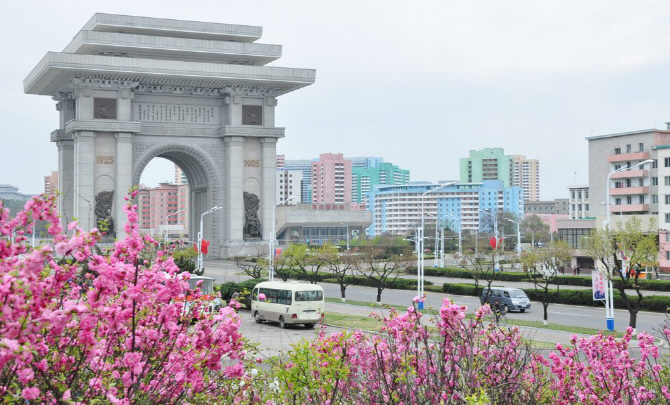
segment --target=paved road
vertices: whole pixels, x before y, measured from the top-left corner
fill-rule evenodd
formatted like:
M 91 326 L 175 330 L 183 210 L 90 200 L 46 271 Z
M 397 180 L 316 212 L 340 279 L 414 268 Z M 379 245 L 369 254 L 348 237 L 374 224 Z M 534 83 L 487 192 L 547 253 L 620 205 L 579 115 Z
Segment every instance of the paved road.
M 605 314 L 604 307 L 593 307 L 553 304 L 549 306 L 548 321 L 552 323 L 601 329 L 605 329 Z M 234 262 L 221 260 L 206 260 L 205 265 L 205 275 L 214 278 L 216 284 L 230 281 L 239 282 L 249 278 L 238 273 L 242 272 L 235 266 Z M 426 308 L 430 307 L 439 308 L 443 299 L 448 298 L 468 307 L 468 312 L 474 312 L 480 305 L 477 297 L 452 295 L 430 292 L 427 297 Z M 646 331 L 660 337 L 660 335 L 655 329 L 667 318 L 664 314 L 648 312 L 639 312 L 637 322 L 637 331 Z M 386 289 L 382 295 L 382 303 L 398 305 L 410 305 L 416 295 L 416 291 Z M 350 286 L 347 289 L 347 298 L 353 300 L 373 303 L 376 299 L 376 290 L 370 287 Z M 531 310 L 524 313 L 509 313 L 508 317 L 542 322 L 543 315 L 541 303 L 533 301 Z M 628 310 L 615 310 L 615 330 L 624 331 L 629 321 Z M 339 286 L 335 284 L 322 283 L 326 297 L 335 298 L 340 298 Z M 444 283 L 445 278 L 431 277 L 439 284 Z M 456 279 L 463 282 L 466 280 Z

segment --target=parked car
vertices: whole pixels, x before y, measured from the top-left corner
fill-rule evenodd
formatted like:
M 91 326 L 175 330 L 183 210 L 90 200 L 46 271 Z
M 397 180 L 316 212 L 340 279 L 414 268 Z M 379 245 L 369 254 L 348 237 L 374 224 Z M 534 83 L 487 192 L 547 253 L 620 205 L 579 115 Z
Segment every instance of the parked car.
M 493 307 L 496 300 L 500 302 L 499 303 L 504 312 L 515 311 L 525 312 L 531 308 L 531 304 L 529 298 L 523 290 L 515 288 L 496 287 L 492 287 L 490 294 L 488 288 L 483 289 L 480 299 L 481 304 L 483 305 L 488 302 L 491 307 Z

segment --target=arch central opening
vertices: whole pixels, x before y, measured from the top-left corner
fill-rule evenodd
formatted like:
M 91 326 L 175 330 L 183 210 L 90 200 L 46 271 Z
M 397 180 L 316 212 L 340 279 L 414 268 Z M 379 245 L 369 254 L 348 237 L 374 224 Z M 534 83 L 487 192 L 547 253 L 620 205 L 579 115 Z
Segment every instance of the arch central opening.
M 200 224 L 200 215 L 209 208 L 211 197 L 208 193 L 210 189 L 207 174 L 200 163 L 193 157 L 183 152 L 177 151 L 164 151 L 142 161 L 143 167 L 138 167 L 139 174 L 138 187 L 138 211 L 140 223 L 140 232 L 151 235 L 155 238 L 172 242 L 177 240 L 189 243 L 196 239 Z M 209 222 L 204 228 L 204 233 L 209 240 L 215 238 Z

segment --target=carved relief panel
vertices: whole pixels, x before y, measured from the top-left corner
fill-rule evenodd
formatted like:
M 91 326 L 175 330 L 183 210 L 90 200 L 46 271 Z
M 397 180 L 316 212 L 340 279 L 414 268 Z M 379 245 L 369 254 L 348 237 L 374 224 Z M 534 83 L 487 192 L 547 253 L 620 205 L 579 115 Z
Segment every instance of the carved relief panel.
M 94 98 L 94 119 L 117 119 L 117 100 L 112 98 Z

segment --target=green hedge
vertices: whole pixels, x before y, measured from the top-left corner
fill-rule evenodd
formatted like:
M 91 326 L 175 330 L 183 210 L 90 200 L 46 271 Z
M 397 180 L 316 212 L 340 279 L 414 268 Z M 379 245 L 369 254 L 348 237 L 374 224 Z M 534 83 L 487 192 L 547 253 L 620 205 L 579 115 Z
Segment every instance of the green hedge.
M 592 300 L 592 290 L 560 290 L 558 296 L 551 302 L 555 304 L 560 304 L 590 306 L 603 306 L 602 302 Z M 645 296 L 641 302 L 640 309 L 649 311 L 665 313 L 670 306 L 670 297 L 662 296 Z M 459 295 L 479 296 L 481 290 L 484 286 L 480 285 L 476 291 L 474 284 L 444 283 L 442 287 L 442 292 L 450 294 Z M 532 289 L 523 289 L 531 300 L 538 301 L 542 301 L 542 294 Z M 614 290 L 614 308 L 625 309 L 624 304 L 619 292 Z
M 455 278 L 474 279 L 473 274 L 473 270 L 458 268 L 441 268 L 427 267 L 423 270 L 426 276 L 433 276 Z M 564 285 L 590 287 L 592 286 L 592 278 L 589 276 L 566 276 L 556 276 L 557 284 Z M 642 290 L 655 291 L 666 291 L 670 292 L 670 281 L 641 279 L 638 282 Z M 496 276 L 496 281 L 508 281 L 527 282 L 531 281 L 526 273 L 514 271 L 504 271 Z M 409 267 L 405 274 L 410 274 L 417 275 L 417 267 Z M 614 284 L 618 283 L 615 279 Z
M 229 282 L 223 284 L 215 285 L 213 290 L 220 292 L 222 300 L 226 303 L 228 303 L 232 297 L 233 293 L 237 290 L 241 295 L 239 302 L 249 309 L 251 307 L 250 296 L 252 291 L 256 284 L 267 280 L 261 279 L 250 279 L 239 283 Z
M 433 276 L 455 278 L 474 279 L 474 271 L 460 268 L 442 268 L 426 267 L 424 270 L 424 276 Z M 497 273 L 495 280 L 500 281 L 529 281 L 529 277 L 525 273 L 521 272 L 501 271 L 498 275 Z M 417 275 L 417 267 L 409 267 L 405 273 L 408 274 Z

